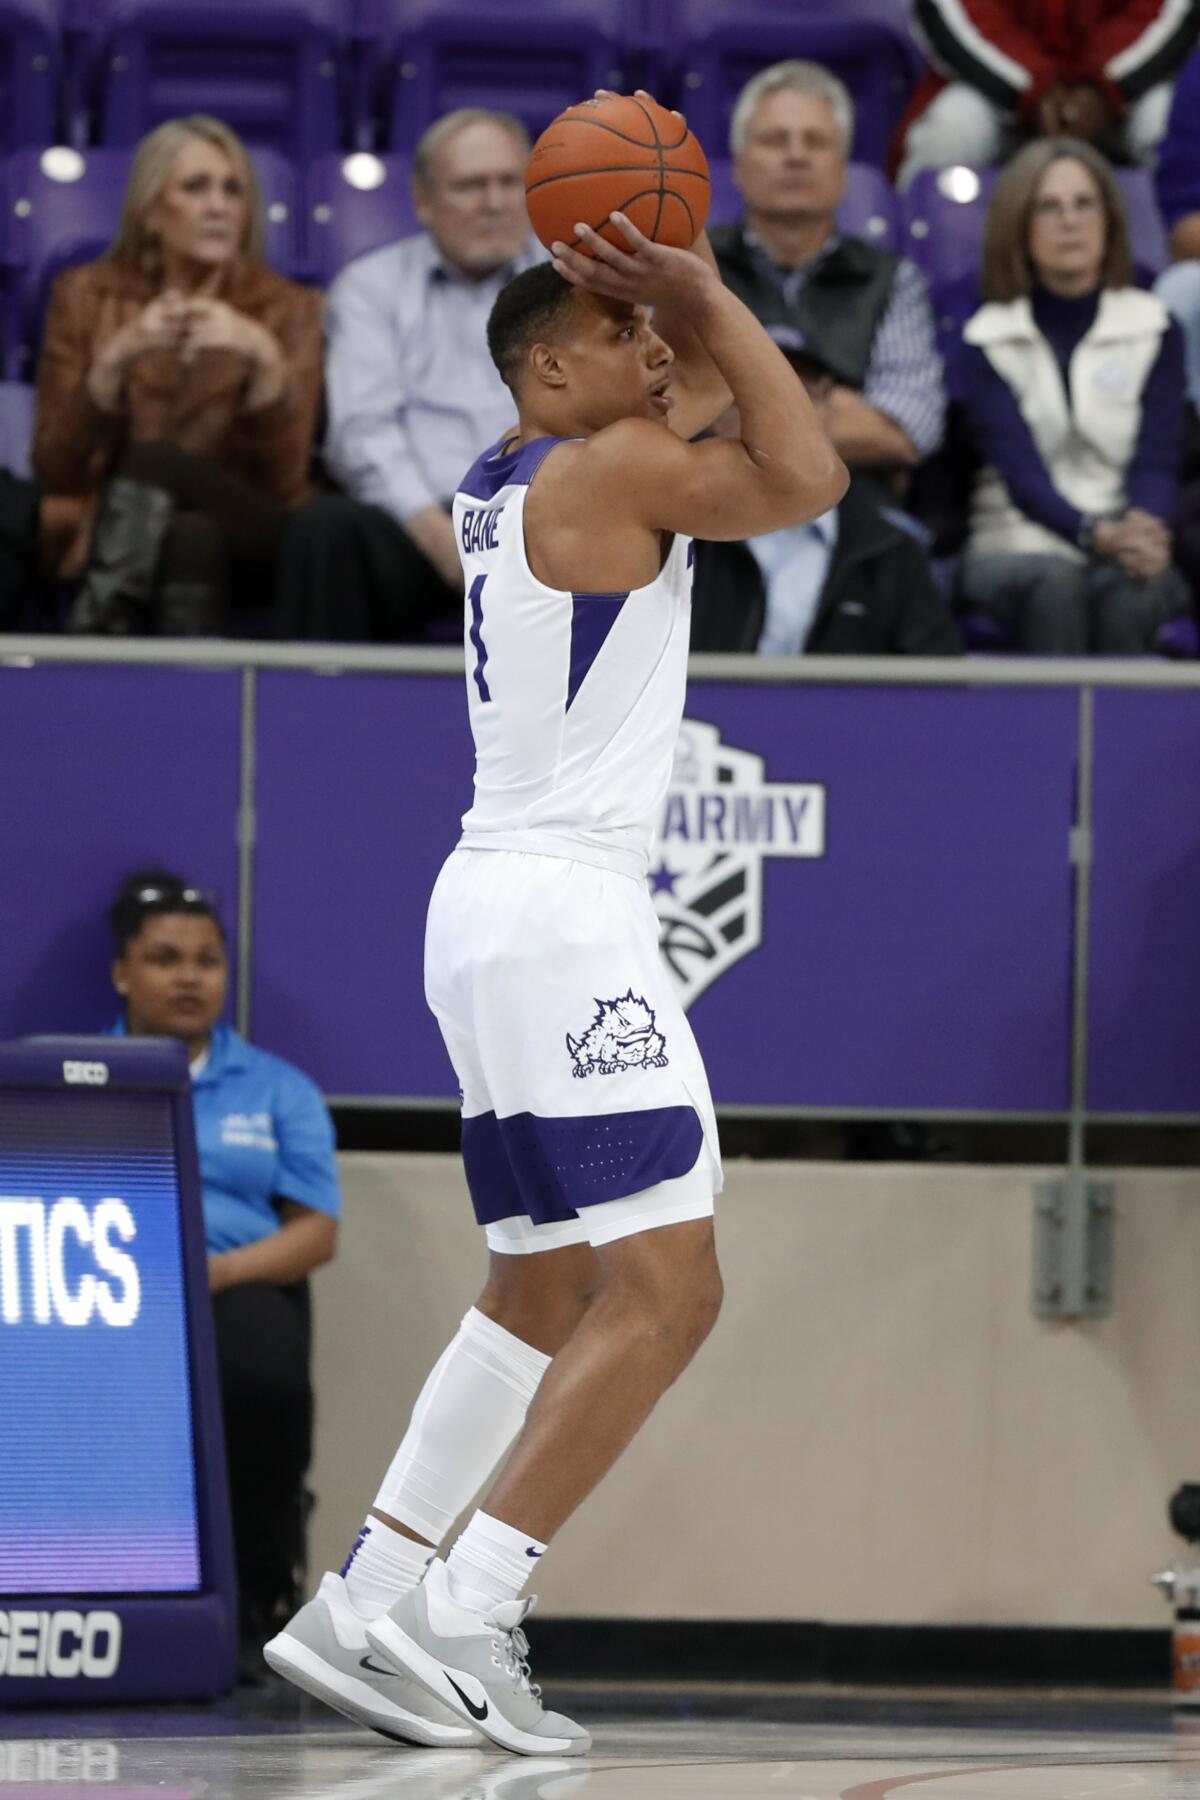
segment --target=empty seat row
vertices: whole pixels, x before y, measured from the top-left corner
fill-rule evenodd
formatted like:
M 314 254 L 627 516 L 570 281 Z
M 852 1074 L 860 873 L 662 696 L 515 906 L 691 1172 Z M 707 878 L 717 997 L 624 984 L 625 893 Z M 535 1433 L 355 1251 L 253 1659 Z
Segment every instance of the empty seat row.
M 740 0 L 735 9 L 725 0 L 0 0 L 0 150 L 61 139 L 77 145 L 128 146 L 165 118 L 193 111 L 215 112 L 255 146 L 269 147 L 303 161 L 340 147 L 410 149 L 430 121 L 455 106 L 506 105 L 536 134 L 557 112 L 601 86 L 649 86 L 669 103 L 682 106 L 710 153 L 725 150 L 732 104 L 745 79 L 772 61 L 798 56 L 819 59 L 845 79 L 857 102 L 856 160 L 880 164 L 922 63 L 908 31 L 906 0 Z

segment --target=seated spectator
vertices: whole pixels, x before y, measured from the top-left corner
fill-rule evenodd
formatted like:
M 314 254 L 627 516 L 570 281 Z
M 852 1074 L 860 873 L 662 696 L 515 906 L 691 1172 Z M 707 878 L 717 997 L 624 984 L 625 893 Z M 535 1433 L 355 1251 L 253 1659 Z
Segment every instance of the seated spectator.
M 222 629 L 230 596 L 256 601 L 273 588 L 277 546 L 286 510 L 306 497 L 321 378 L 321 301 L 318 294 L 284 279 L 264 266 L 261 206 L 252 167 L 240 140 L 219 121 L 200 115 L 164 123 L 143 140 L 134 154 L 117 238 L 102 259 L 60 275 L 54 287 L 38 371 L 33 472 L 46 495 L 69 497 L 54 559 L 59 574 L 76 573 L 90 535 L 83 582 L 69 621 L 70 630 L 89 632 L 215 633 Z
M 1165 129 L 1174 73 L 1195 45 L 1200 19 L 1200 0 L 1078 0 L 1068 7 L 1059 0 L 913 0 L 914 22 L 935 69 L 919 84 L 901 126 L 902 153 L 897 185 L 905 189 L 920 170 L 958 164 L 982 167 L 1002 162 L 1031 137 L 1069 137 L 1092 143 L 1118 161 L 1148 162 Z
M 779 530 L 745 542 L 696 542 L 691 647 L 695 651 L 756 652 L 761 655 L 834 654 L 960 654 L 963 646 L 947 600 L 933 579 L 925 553 L 912 535 L 911 522 L 898 523 L 895 510 L 882 505 L 875 485 L 856 476 L 840 505 L 812 522 Z M 822 419 L 831 405 L 836 378 L 813 358 L 792 354 L 791 359 Z M 735 433 L 736 411 L 732 407 L 714 430 Z
M 183 1041 L 190 1059 L 240 1594 L 243 1649 L 256 1671 L 261 1644 L 295 1608 L 303 1579 L 312 1427 L 308 1274 L 335 1254 L 340 1202 L 332 1124 L 318 1088 L 294 1066 L 245 1042 L 221 1017 L 229 979 L 225 932 L 210 900 L 175 876 L 152 869 L 132 874 L 122 883 L 107 914 L 115 945 L 113 979 L 124 1010 L 117 1032 L 170 1037 Z
M 1154 289 L 1183 327 L 1189 396 L 1193 407 L 1200 411 L 1200 50 L 1187 59 L 1176 84 L 1166 135 L 1162 141 L 1155 172 L 1156 195 L 1169 234 L 1172 263 L 1160 276 Z
M 968 430 L 984 464 L 973 483 L 966 554 L 960 572 L 961 595 L 969 608 L 989 614 L 1022 650 L 1062 653 L 1146 654 L 1165 620 L 1189 610 L 1187 587 L 1170 558 L 1185 424 L 1181 333 L 1159 299 L 1134 287 L 1120 190 L 1104 157 L 1085 143 L 1052 139 L 1021 150 L 996 183 L 985 227 L 981 284 L 985 303 L 967 323 L 956 381 Z
M 495 297 L 512 275 L 548 257 L 530 231 L 524 203 L 524 173 L 530 141 L 519 121 L 505 113 L 466 107 L 442 117 L 421 137 L 413 158 L 413 196 L 423 231 L 354 261 L 329 291 L 325 464 L 345 493 L 320 497 L 291 517 L 284 539 L 279 634 L 292 639 L 403 641 L 423 637 L 437 621 L 461 623 L 462 578 L 450 515 L 450 499 L 481 447 L 498 439 L 514 419 L 513 404 L 486 350 L 486 322 Z
M 934 322 L 924 278 L 911 261 L 837 230 L 835 214 L 845 185 L 846 161 L 853 134 L 853 105 L 843 84 L 814 62 L 788 61 L 763 70 L 742 89 L 732 114 L 731 137 L 735 179 L 745 203 L 745 216 L 737 226 L 713 228 L 711 242 L 724 282 L 747 304 L 782 347 L 813 353 L 836 377 L 826 407 L 829 436 L 851 471 L 908 469 L 932 452 L 941 438 L 945 397 Z

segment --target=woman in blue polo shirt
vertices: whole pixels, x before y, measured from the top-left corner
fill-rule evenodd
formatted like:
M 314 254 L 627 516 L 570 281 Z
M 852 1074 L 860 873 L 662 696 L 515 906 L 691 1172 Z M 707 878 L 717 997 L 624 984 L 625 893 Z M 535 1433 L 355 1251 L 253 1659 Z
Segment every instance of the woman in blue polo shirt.
M 243 1646 L 251 1653 L 294 1611 L 303 1566 L 312 1421 L 308 1273 L 334 1256 L 340 1207 L 332 1121 L 317 1086 L 294 1066 L 245 1042 L 221 1017 L 229 984 L 225 930 L 208 898 L 164 870 L 147 870 L 125 879 L 107 915 L 115 946 L 113 980 L 124 1006 L 121 1033 L 175 1037 L 185 1043 L 190 1061 L 240 1587 Z

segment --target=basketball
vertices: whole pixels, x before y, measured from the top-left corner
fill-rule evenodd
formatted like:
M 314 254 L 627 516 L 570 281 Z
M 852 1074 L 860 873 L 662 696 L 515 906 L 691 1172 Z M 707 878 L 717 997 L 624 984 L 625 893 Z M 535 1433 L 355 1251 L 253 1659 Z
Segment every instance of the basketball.
M 574 229 L 582 221 L 619 249 L 629 251 L 628 242 L 609 220 L 612 211 L 622 211 L 646 237 L 666 246 L 688 248 L 703 228 L 710 202 L 710 178 L 704 150 L 680 118 L 651 100 L 627 96 L 592 99 L 561 113 L 534 143 L 526 170 L 525 185 L 529 217 L 536 235 L 548 249 L 555 240 L 584 251 Z

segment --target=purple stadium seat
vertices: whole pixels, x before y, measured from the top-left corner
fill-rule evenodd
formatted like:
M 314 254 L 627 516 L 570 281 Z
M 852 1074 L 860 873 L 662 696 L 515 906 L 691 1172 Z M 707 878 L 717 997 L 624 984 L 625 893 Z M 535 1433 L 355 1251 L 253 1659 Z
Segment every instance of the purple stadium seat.
M 480 105 L 498 107 L 515 113 L 535 137 L 559 111 L 588 97 L 596 88 L 624 86 L 627 0 L 360 0 L 359 32 L 378 46 L 372 64 L 389 142 L 396 150 L 410 150 L 426 127 L 442 114 L 458 107 Z
M 678 102 L 711 157 L 727 151 L 730 119 L 739 90 L 751 76 L 770 64 L 790 58 L 807 58 L 823 64 L 844 81 L 855 101 L 856 123 L 853 159 L 883 166 L 893 132 L 923 63 L 908 32 L 905 9 L 893 0 L 840 0 L 836 7 L 817 0 L 746 0 L 734 10 L 725 0 L 669 0 L 672 22 L 667 36 L 677 47 L 681 71 Z
M 320 158 L 308 168 L 306 262 L 311 278 L 325 286 L 348 261 L 421 229 L 411 202 L 409 158 L 401 155 L 377 156 L 362 153 L 348 158 L 337 155 Z
M 851 164 L 848 168 L 845 194 L 838 210 L 838 224 L 841 230 L 889 249 L 896 249 L 900 238 L 896 196 L 879 168 L 863 164 Z M 736 222 L 741 212 L 741 197 L 734 183 L 731 159 L 724 158 L 711 161 L 712 199 L 709 221 L 712 225 Z
M 107 146 L 129 146 L 165 119 L 193 112 L 214 113 L 253 146 L 270 146 L 299 160 L 336 148 L 341 141 L 343 54 L 349 39 L 348 0 L 71 0 L 70 23 L 79 45 L 72 73 L 72 135 L 77 143 L 91 137 Z
M 28 384 L 6 381 L 0 383 L 0 467 L 15 475 L 25 478 L 30 477 L 35 404 L 34 389 Z
M 63 269 L 94 258 L 110 243 L 117 226 L 129 158 L 126 151 L 105 150 L 82 153 L 62 148 L 46 152 L 26 149 L 9 158 L 6 171 L 8 224 L 4 251 L 8 275 L 6 286 L 5 375 L 10 379 L 33 380 L 38 346 L 53 281 Z
M 948 169 L 922 171 L 899 201 L 904 247 L 934 287 L 951 286 L 967 278 L 977 277 L 987 205 L 997 172 L 992 169 L 975 170 L 960 166 Z
M 1117 168 L 1116 173 L 1125 198 L 1127 223 L 1131 254 L 1140 277 L 1151 279 L 1155 278 L 1171 260 L 1165 226 L 1158 206 L 1152 174 L 1147 168 Z
M 0 151 L 54 140 L 61 76 L 59 0 L 0 0 Z
M 46 152 L 18 151 L 8 161 L 5 172 L 8 223 L 5 238 L 6 288 L 4 373 L 10 379 L 33 379 L 52 283 L 63 270 L 101 255 L 115 235 L 130 157 L 129 150 L 108 148 L 79 152 L 61 147 Z M 297 238 L 300 215 L 293 170 L 283 157 L 264 151 L 254 158 L 264 196 L 268 256 L 286 274 L 299 265 Z
M 968 653 L 1012 653 L 1014 646 L 1013 636 L 996 617 L 981 611 L 966 611 L 958 614 L 958 621 Z M 1169 660 L 1196 660 L 1200 653 L 1200 625 L 1192 614 L 1167 620 L 1157 631 L 1154 642 L 1154 653 Z

